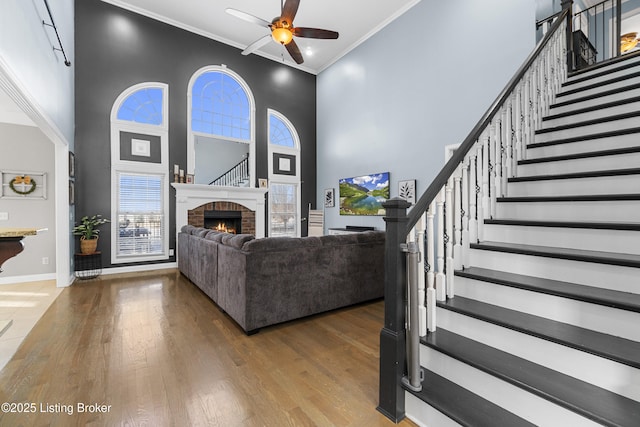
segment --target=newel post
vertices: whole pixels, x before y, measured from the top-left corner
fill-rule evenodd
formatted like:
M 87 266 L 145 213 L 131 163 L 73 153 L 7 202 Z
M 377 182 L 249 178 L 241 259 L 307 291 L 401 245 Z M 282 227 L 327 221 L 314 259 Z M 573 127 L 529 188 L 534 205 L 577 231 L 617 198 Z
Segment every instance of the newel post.
M 406 243 L 407 209 L 412 205 L 403 199 L 395 197 L 382 204 L 386 211 L 384 219 L 386 226 L 385 257 L 384 265 L 385 269 L 384 311 L 385 310 L 384 326 L 380 334 L 380 368 L 379 401 L 378 410 L 393 421 L 397 422 L 405 418 L 405 408 L 404 391 L 401 385 L 401 380 L 404 375 L 406 366 L 405 319 L 406 283 L 407 278 L 406 255 L 401 249 L 401 244 Z
M 573 17 L 572 10 L 573 0 L 561 0 L 561 6 L 562 10 L 569 9 L 569 14 L 567 15 L 566 36 L 566 42 L 567 54 L 566 58 L 569 72 L 575 71 L 575 59 L 573 41 Z

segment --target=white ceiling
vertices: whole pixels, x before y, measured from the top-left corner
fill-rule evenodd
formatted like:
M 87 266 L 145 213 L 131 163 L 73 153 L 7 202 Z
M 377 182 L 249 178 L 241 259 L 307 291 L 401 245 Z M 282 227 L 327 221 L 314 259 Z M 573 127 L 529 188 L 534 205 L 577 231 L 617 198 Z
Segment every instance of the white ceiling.
M 323 40 L 304 38 L 295 38 L 305 61 L 302 65 L 296 65 L 283 47 L 275 42 L 271 42 L 254 53 L 276 61 L 284 62 L 288 65 L 316 74 L 326 68 L 421 0 L 386 0 L 382 1 L 360 0 L 301 0 L 294 22 L 295 26 L 327 29 L 339 32 L 339 38 L 335 40 Z M 268 21 L 280 15 L 281 5 L 279 0 L 102 0 L 110 3 L 239 48 L 238 54 L 253 42 L 269 33 L 269 29 L 245 21 L 224 12 L 226 8 L 237 9 Z

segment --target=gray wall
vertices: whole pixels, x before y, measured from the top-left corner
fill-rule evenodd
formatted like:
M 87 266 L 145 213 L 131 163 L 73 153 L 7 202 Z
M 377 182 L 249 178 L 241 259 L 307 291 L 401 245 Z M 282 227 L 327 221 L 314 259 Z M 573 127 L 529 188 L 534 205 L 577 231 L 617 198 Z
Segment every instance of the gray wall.
M 340 216 L 338 205 L 338 180 L 342 178 L 390 171 L 391 197 L 398 196 L 398 180 L 416 179 L 418 197 L 444 164 L 444 146 L 461 143 L 532 49 L 535 42 L 535 0 L 442 1 L 423 0 L 406 13 L 318 76 L 318 203 L 326 188 L 336 188 L 336 207 L 325 209 L 325 223 L 327 228 L 349 225 L 364 225 L 384 228 L 382 217 Z
M 29 276 L 45 274 L 51 274 L 55 279 L 56 253 L 55 238 L 56 228 L 55 221 L 54 156 L 54 145 L 43 134 L 39 129 L 35 127 L 0 123 L 0 171 L 35 172 L 45 172 L 47 176 L 47 199 L 32 198 L 26 199 L 0 198 L 0 212 L 8 212 L 9 220 L 0 222 L 0 227 L 35 228 L 47 228 L 48 230 L 37 235 L 26 237 L 24 241 L 24 251 L 17 256 L 10 259 L 3 264 L 3 271 L 0 275 L 0 284 L 4 279 L 19 276 Z M 48 257 L 48 264 L 44 265 L 41 261 L 43 257 Z
M 195 164 L 195 184 L 208 184 L 226 172 L 239 163 L 248 156 L 249 148 L 248 144 L 215 139 L 201 136 L 195 136 L 195 149 L 196 153 Z
M 110 111 L 117 96 L 125 89 L 135 84 L 147 81 L 163 82 L 169 84 L 169 165 L 186 165 L 187 107 L 187 84 L 193 73 L 204 66 L 225 64 L 245 80 L 253 92 L 256 102 L 256 178 L 267 178 L 267 109 L 272 108 L 284 114 L 296 128 L 301 140 L 302 184 L 302 210 L 316 199 L 315 164 L 316 142 L 316 107 L 315 76 L 255 55 L 241 56 L 240 50 L 150 19 L 96 0 L 76 0 L 76 153 L 78 160 L 77 197 L 77 217 L 88 214 L 110 215 Z M 175 248 L 175 193 L 170 189 L 170 247 Z M 110 267 L 110 233 L 105 230 L 100 243 L 104 267 Z M 279 79 L 283 72 L 289 78 Z

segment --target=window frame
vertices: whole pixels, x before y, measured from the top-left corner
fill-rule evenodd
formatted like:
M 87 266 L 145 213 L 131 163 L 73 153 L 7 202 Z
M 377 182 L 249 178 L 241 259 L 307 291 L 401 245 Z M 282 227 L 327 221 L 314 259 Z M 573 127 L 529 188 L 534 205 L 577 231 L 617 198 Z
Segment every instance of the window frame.
M 256 180 L 255 176 L 255 158 L 256 154 L 255 141 L 256 134 L 255 129 L 255 99 L 249 86 L 240 75 L 229 69 L 224 65 L 209 65 L 199 69 L 194 73 L 189 81 L 187 88 L 187 162 L 186 173 L 195 175 L 197 172 L 195 169 L 195 136 L 211 137 L 223 140 L 241 143 L 249 144 L 249 172 L 250 186 L 254 188 Z M 241 139 L 220 135 L 216 135 L 194 131 L 192 127 L 192 117 L 193 87 L 196 81 L 201 75 L 210 72 L 218 72 L 226 74 L 234 79 L 244 90 L 249 103 L 250 123 L 249 127 L 250 135 L 249 140 Z
M 302 232 L 301 228 L 302 222 L 301 217 L 302 213 L 301 204 L 301 180 L 300 159 L 301 155 L 300 142 L 298 134 L 292 123 L 281 113 L 273 109 L 268 108 L 267 113 L 268 165 L 269 186 L 281 184 L 290 185 L 294 185 L 296 190 L 296 237 L 300 237 Z M 271 117 L 272 115 L 278 118 L 288 129 L 291 133 L 295 147 L 290 147 L 274 144 L 270 142 L 271 132 Z M 273 155 L 275 153 L 295 156 L 296 162 L 295 161 L 296 175 L 290 175 L 274 174 Z M 271 204 L 271 200 L 269 200 L 268 207 L 268 235 L 273 236 L 271 220 L 272 209 Z
M 113 221 L 111 229 L 111 264 L 131 263 L 164 260 L 169 259 L 170 214 L 169 209 L 169 157 L 168 134 L 168 85 L 160 82 L 146 82 L 129 87 L 120 94 L 113 105 L 111 113 L 111 217 Z M 144 175 L 162 176 L 162 218 L 164 225 L 162 233 L 163 244 L 161 254 L 123 256 L 118 254 L 117 246 L 119 229 L 117 225 L 119 194 L 118 174 L 127 172 Z M 117 114 L 122 103 L 132 94 L 141 89 L 158 88 L 162 89 L 162 123 L 158 125 L 146 124 L 118 119 Z M 120 132 L 130 132 L 160 137 L 160 163 L 139 162 L 128 160 L 121 160 L 120 145 Z

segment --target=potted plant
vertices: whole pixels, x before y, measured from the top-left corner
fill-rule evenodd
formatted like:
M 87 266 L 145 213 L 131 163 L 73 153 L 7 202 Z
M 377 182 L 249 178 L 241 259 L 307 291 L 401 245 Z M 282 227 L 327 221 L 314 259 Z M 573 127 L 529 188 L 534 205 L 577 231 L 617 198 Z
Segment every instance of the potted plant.
M 80 248 L 82 254 L 90 254 L 95 253 L 97 246 L 99 231 L 98 227 L 103 224 L 110 222 L 108 219 L 100 217 L 102 215 L 94 215 L 90 217 L 86 216 L 82 217 L 80 224 L 75 226 L 72 231 L 74 235 L 80 236 Z

